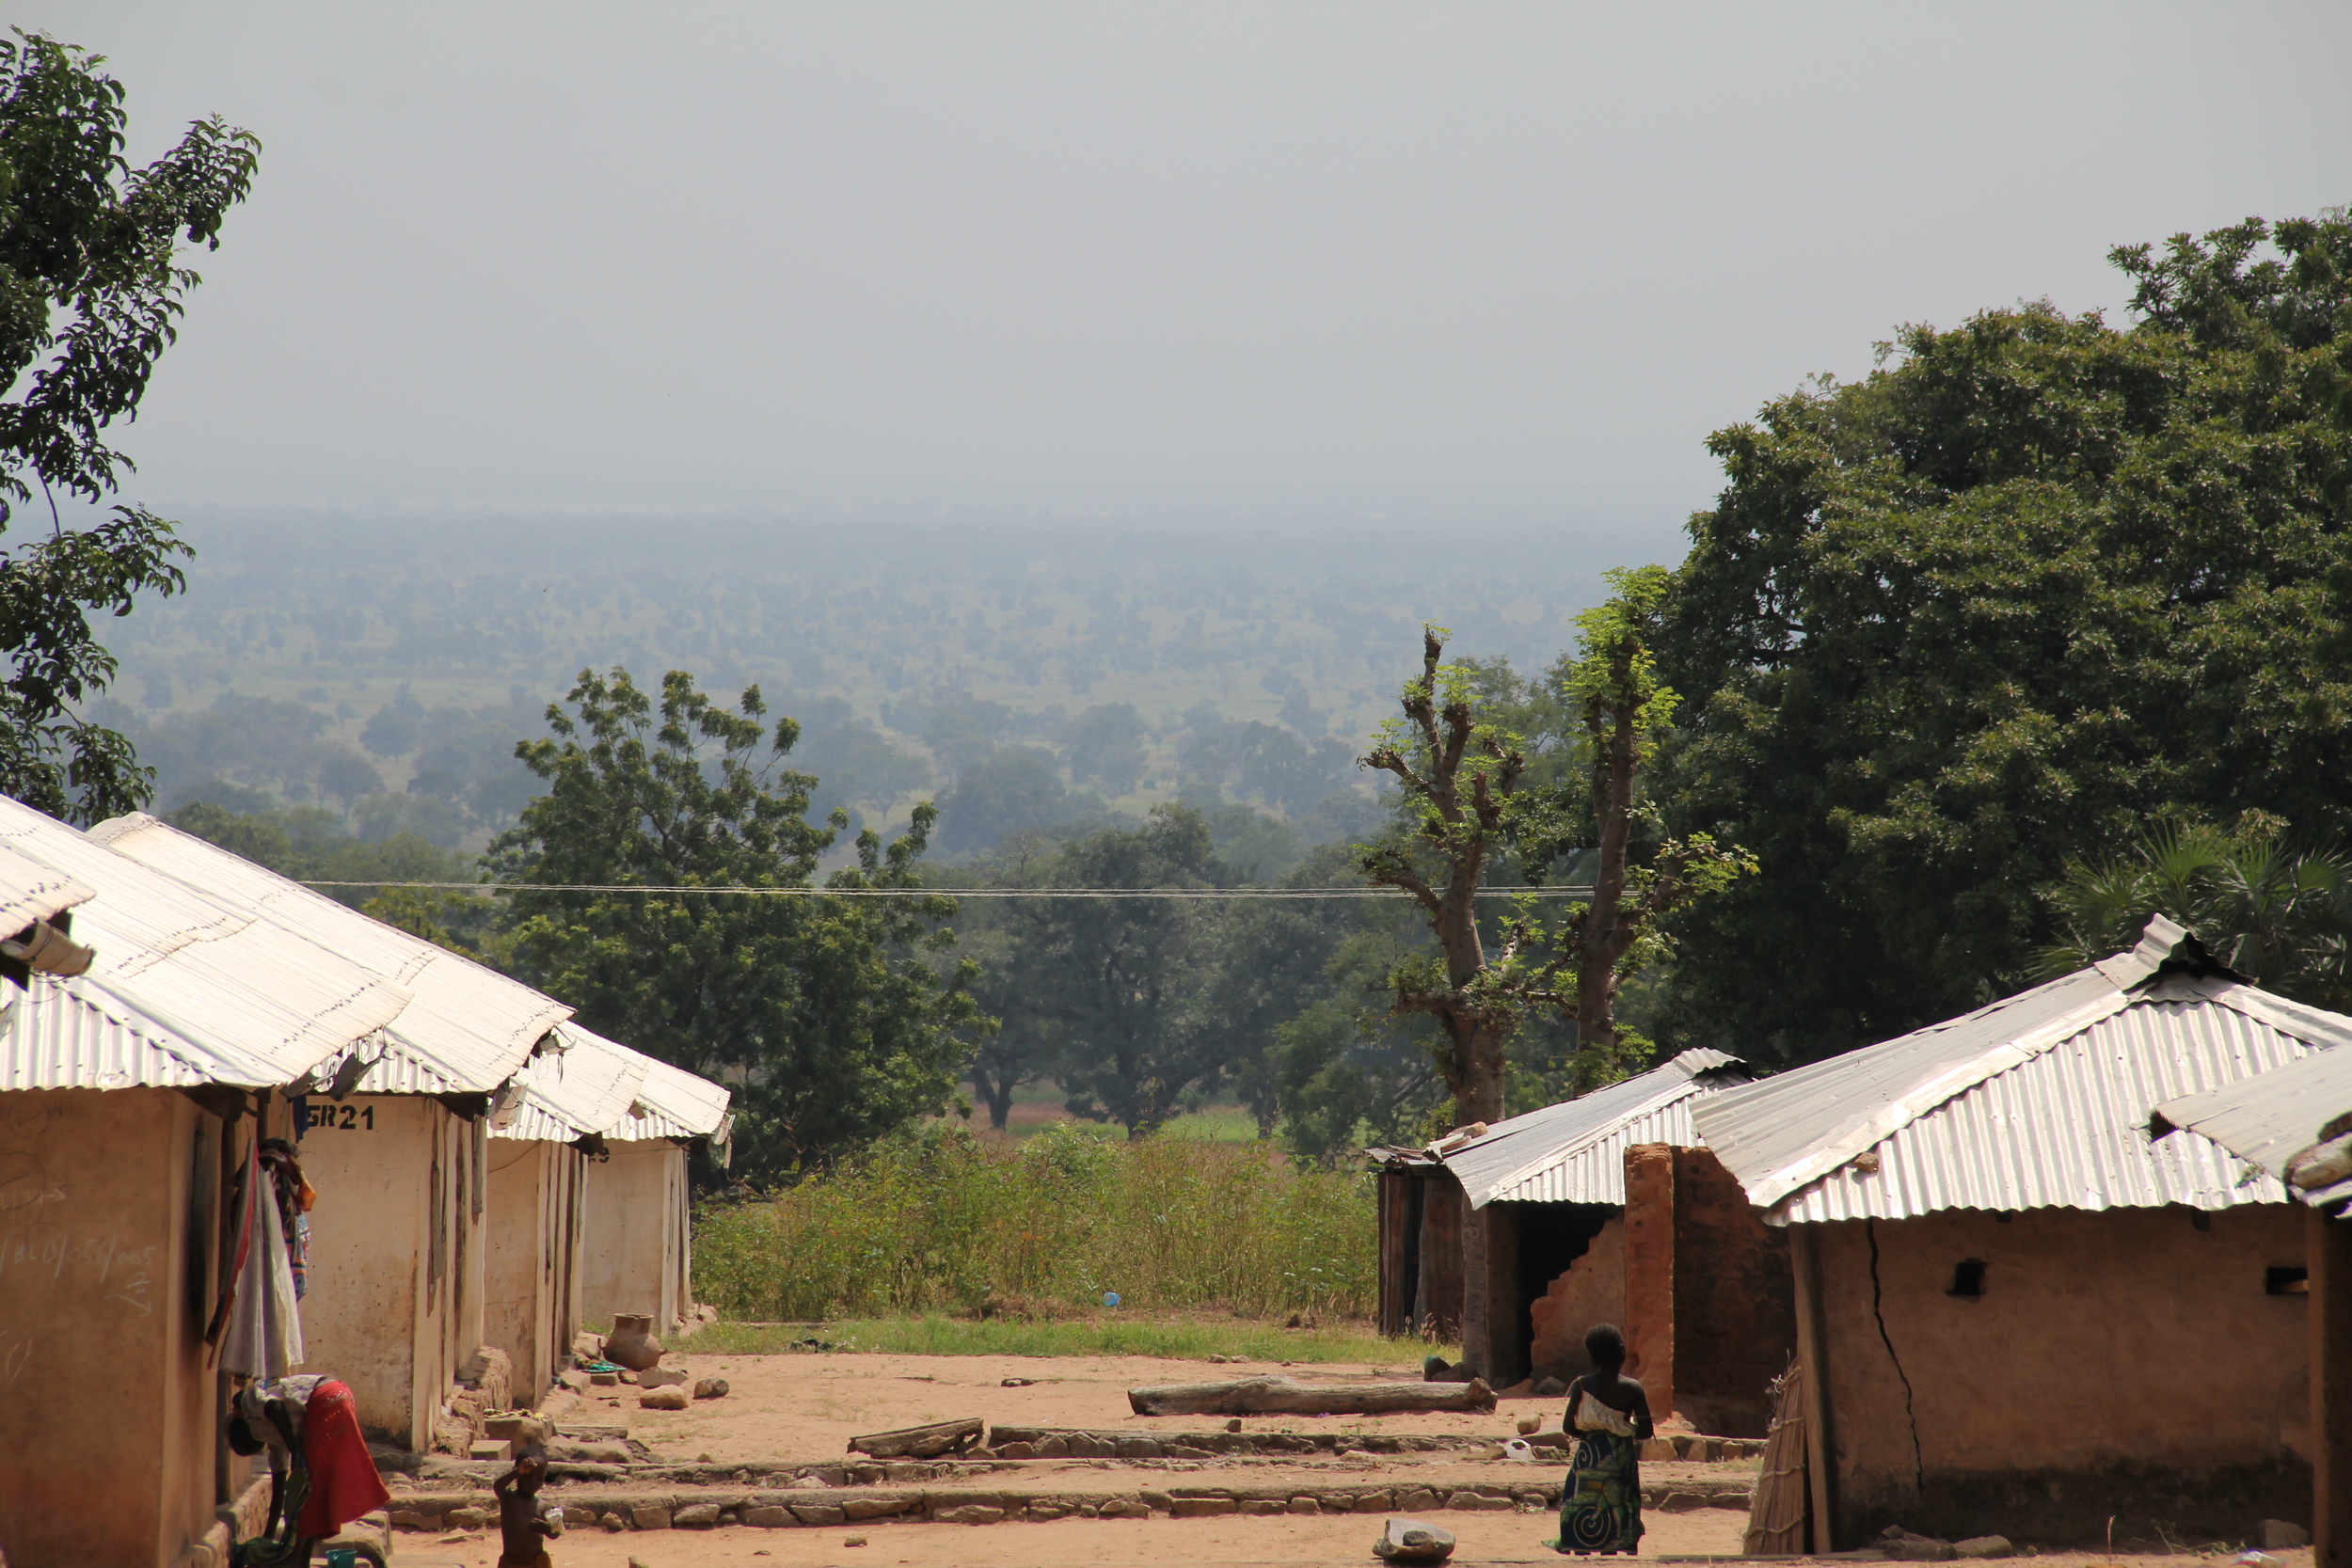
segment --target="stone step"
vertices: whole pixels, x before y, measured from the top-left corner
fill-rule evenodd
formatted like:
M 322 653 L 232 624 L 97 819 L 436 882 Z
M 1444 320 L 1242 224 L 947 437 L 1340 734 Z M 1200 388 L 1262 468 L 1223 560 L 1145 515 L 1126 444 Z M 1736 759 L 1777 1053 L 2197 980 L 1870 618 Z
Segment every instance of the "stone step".
M 1192 1484 L 1093 1492 L 1057 1488 L 987 1488 L 855 1490 L 550 1486 L 541 1494 L 542 1504 L 562 1507 L 567 1528 L 598 1528 L 606 1530 L 719 1528 L 830 1528 L 848 1524 L 895 1522 L 987 1523 L 1078 1517 L 1191 1517 L 1228 1514 L 1380 1513 L 1445 1511 L 1547 1512 L 1559 1506 L 1560 1480 L 1534 1474 L 1466 1485 L 1267 1484 Z M 497 1524 L 495 1501 L 480 1491 L 436 1491 L 395 1495 L 389 1511 L 392 1528 L 409 1531 L 486 1528 Z M 1645 1506 L 1673 1513 L 1706 1507 L 1747 1510 L 1748 1488 L 1734 1482 L 1670 1481 L 1644 1486 Z

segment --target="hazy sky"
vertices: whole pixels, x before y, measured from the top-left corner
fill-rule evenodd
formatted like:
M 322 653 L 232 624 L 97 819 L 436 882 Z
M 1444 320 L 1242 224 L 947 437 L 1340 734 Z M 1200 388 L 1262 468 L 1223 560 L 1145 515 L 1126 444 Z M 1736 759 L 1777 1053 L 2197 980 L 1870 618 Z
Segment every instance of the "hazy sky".
M 8 20 L 103 51 L 129 87 L 136 157 L 152 156 L 193 117 L 216 109 L 266 142 L 255 198 L 233 215 L 128 447 L 140 499 L 968 509 L 1331 520 L 1355 515 L 1582 520 L 1658 541 L 1716 488 L 1703 437 L 1817 371 L 1859 375 L 1892 326 L 2037 296 L 2121 315 L 2107 245 L 2352 200 L 2352 5 L 1153 4 L 187 5 L 23 0 Z

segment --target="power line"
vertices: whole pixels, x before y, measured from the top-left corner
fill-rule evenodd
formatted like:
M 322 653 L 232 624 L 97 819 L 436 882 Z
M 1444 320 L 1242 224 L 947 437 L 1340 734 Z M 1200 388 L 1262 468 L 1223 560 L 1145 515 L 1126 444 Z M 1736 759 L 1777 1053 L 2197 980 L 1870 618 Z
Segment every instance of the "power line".
M 524 892 L 686 895 L 739 895 L 789 897 L 899 897 L 931 895 L 961 898 L 1239 900 L 1373 899 L 1403 896 L 1405 890 L 1386 887 L 1069 889 L 1059 888 L 972 888 L 930 886 L 910 888 L 748 887 L 655 886 L 628 884 L 548 884 L 421 881 L 303 880 L 300 885 L 316 888 L 363 888 L 463 892 L 485 895 Z M 1590 897 L 1593 889 L 1577 887 L 1502 886 L 1478 889 L 1473 896 L 1487 898 L 1528 895 L 1539 897 Z

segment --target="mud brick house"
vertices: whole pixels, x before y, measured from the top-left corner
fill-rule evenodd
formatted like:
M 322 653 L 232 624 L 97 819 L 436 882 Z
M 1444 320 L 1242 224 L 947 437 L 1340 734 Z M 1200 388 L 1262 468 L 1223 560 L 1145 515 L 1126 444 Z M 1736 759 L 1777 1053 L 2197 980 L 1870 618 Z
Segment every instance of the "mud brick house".
M 16 967 L 0 985 L 0 1554 L 15 1568 L 86 1568 L 91 1564 L 216 1568 L 227 1561 L 229 1515 L 267 1506 L 267 1482 L 221 1442 L 219 1415 L 229 1376 L 206 1329 L 225 1302 L 242 1210 L 230 1197 L 254 1177 L 257 1138 L 292 1135 L 292 1109 L 279 1088 L 380 1029 L 406 1007 L 409 994 L 245 910 L 113 852 L 60 821 L 0 799 L 0 917 L 18 937 L 74 904 L 71 939 L 95 952 L 86 970 L 70 977 Z
M 608 1153 L 600 1135 L 628 1116 L 651 1063 L 650 1058 L 567 1022 L 554 1029 L 555 1047 L 533 1056 L 515 1081 L 516 1091 L 491 1116 L 486 1246 L 485 1339 L 508 1354 L 516 1403 L 532 1405 L 568 1363 L 572 1340 L 581 1327 L 588 1165 Z
M 312 1364 L 330 1369 L 353 1389 L 362 1428 L 373 1437 L 414 1451 L 464 1450 L 458 1427 L 474 1428 L 481 1405 L 508 1403 L 511 1387 L 474 1387 L 508 1358 L 485 1344 L 488 1143 L 493 1104 L 571 1008 L 465 957 L 391 927 L 151 816 L 135 813 L 93 827 L 90 839 L 300 935 L 411 998 L 376 1035 L 317 1065 L 294 1115 L 299 1157 L 312 1184 L 335 1202 L 313 1222 L 305 1329 Z
M 1692 1110 L 1698 1132 L 1791 1244 L 1807 1430 L 1811 1539 L 1816 1550 L 1857 1547 L 1889 1524 L 1948 1538 L 1993 1531 L 2042 1544 L 2096 1543 L 2113 1516 L 2117 1539 L 2246 1539 L 2265 1516 L 2311 1523 L 2310 1334 L 2305 1219 L 2280 1180 L 2201 1134 L 2156 1122 L 2158 1106 L 2352 1043 L 2352 1020 L 2270 995 L 2218 966 L 2183 928 L 2157 918 L 2135 949 L 1929 1029 L 1705 1098 Z
M 645 1073 L 628 1111 L 600 1135 L 608 1153 L 586 1165 L 582 1321 L 590 1328 L 608 1329 L 616 1312 L 650 1316 L 658 1334 L 674 1333 L 692 1316 L 689 1157 L 696 1148 L 709 1148 L 723 1164 L 731 1137 L 730 1091 L 723 1086 L 658 1060 L 647 1059 Z
M 1658 1414 L 1676 1413 L 1702 1431 L 1724 1435 L 1761 1435 L 1768 1420 L 1767 1388 L 1790 1356 L 1794 1328 L 1784 1240 L 1759 1224 L 1739 1186 L 1698 1144 L 1692 1106 L 1747 1079 L 1735 1058 L 1711 1051 L 1689 1051 L 1647 1073 L 1582 1097 L 1414 1149 L 1379 1149 L 1380 1321 L 1384 1333 L 1461 1333 L 1465 1363 L 1499 1387 L 1548 1372 L 1570 1377 L 1586 1369 L 1581 1339 L 1592 1323 L 1615 1321 L 1628 1330 L 1633 1374 L 1643 1379 Z
M 2281 1182 L 2305 1205 L 2313 1497 L 2312 1525 L 2317 1568 L 2352 1568 L 2352 1052 L 2322 1052 L 2217 1089 L 2168 1101 L 2158 1107 L 2155 1127 L 2184 1129 L 2206 1136 Z

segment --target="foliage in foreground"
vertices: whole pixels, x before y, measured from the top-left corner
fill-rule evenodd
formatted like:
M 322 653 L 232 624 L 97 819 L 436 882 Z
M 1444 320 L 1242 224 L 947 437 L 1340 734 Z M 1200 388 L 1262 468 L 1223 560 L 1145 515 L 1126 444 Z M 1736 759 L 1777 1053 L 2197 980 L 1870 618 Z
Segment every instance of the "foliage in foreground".
M 1729 480 L 1713 510 L 1697 515 L 1661 652 L 1661 673 L 1689 698 L 1661 793 L 1673 832 L 1713 831 L 1755 850 L 1764 871 L 1686 913 L 1664 1026 L 1691 1043 L 1723 1041 L 1758 1060 L 1808 1061 L 1959 1013 L 2017 986 L 2052 929 L 2042 893 L 2071 861 L 2104 859 L 2168 813 L 2225 822 L 2258 808 L 2325 840 L 2352 833 L 2343 780 L 2352 768 L 2352 685 L 2342 652 L 2352 619 L 2352 225 L 2339 210 L 2313 221 L 2259 222 L 2112 254 L 2137 289 L 2128 330 L 2040 304 L 1986 311 L 1949 330 L 1908 327 L 1867 381 L 1809 386 L 1711 439 Z
M 696 1293 L 736 1318 L 779 1320 L 1099 1305 L 1104 1292 L 1117 1291 L 1128 1309 L 1216 1307 L 1255 1313 L 1302 1311 L 1333 1318 L 1370 1313 L 1377 1287 L 1373 1188 L 1366 1174 L 1293 1169 L 1258 1148 L 1156 1137 L 1120 1143 L 1057 1125 L 1012 1148 L 984 1145 L 960 1130 L 882 1144 L 861 1158 L 770 1196 L 708 1204 L 697 1219 Z
M 186 586 L 180 562 L 192 553 L 167 521 L 138 505 L 116 505 L 102 522 L 64 530 L 56 497 L 93 506 L 115 493 L 127 459 L 105 444 L 108 425 L 134 417 L 199 275 L 180 263 L 179 240 L 215 248 L 227 211 L 244 199 L 258 164 L 259 141 L 215 117 L 195 122 L 170 152 L 136 170 L 124 160 L 125 89 L 102 71 L 103 57 L 19 28 L 0 45 L 0 530 L 40 492 L 52 529 L 0 554 L 0 790 L 39 809 L 87 824 L 139 807 L 151 784 L 124 737 L 80 714 L 117 674 L 116 659 L 93 636 L 90 614 L 127 615 L 139 593 L 174 594 Z
M 821 1325 L 719 1323 L 701 1331 L 691 1342 L 695 1354 L 771 1354 L 791 1352 L 799 1341 L 817 1337 L 838 1352 L 897 1355 L 1121 1355 L 1200 1360 L 1213 1354 L 1237 1355 L 1255 1361 L 1381 1364 L 1419 1358 L 1428 1348 L 1382 1338 L 1364 1323 L 1289 1329 L 1277 1321 L 1228 1317 L 1127 1315 L 1123 1310 L 1062 1321 L 998 1318 L 981 1320 L 933 1315 L 830 1321 Z

